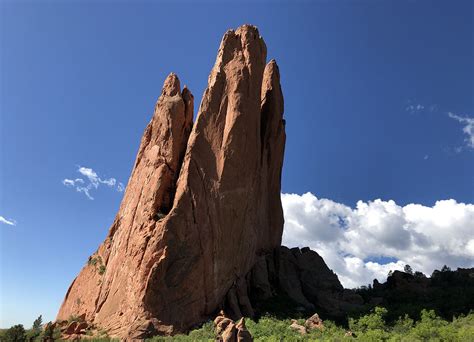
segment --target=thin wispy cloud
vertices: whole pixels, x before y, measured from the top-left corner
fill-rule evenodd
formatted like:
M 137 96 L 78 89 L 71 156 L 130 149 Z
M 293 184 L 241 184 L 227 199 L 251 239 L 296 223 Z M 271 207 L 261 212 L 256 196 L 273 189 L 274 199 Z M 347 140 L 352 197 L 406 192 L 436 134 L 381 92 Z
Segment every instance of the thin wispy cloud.
M 89 200 L 94 200 L 94 198 L 91 194 L 91 191 L 98 189 L 101 184 L 105 185 L 106 187 L 114 189 L 119 192 L 123 192 L 124 188 L 123 183 L 119 182 L 114 178 L 106 178 L 102 179 L 92 168 L 90 168 L 79 166 L 77 172 L 81 174 L 85 178 L 79 178 L 71 179 L 65 178 L 62 182 L 64 186 L 68 187 L 73 188 L 78 192 L 83 193 Z
M 407 264 L 428 275 L 445 264 L 451 267 L 471 267 L 474 263 L 474 204 L 459 203 L 452 199 L 437 201 L 432 207 L 419 204 L 410 204 L 401 206 L 391 200 L 385 201 L 379 199 L 367 202 L 359 201 L 355 208 L 327 199 L 318 198 L 310 192 L 302 195 L 294 194 L 281 194 L 285 220 L 283 243 L 289 247 L 301 247 L 308 246 L 317 251 L 337 274 L 343 285 L 350 288 L 369 284 L 376 277 L 380 282 L 385 280 L 390 270 L 401 270 Z
M 412 101 L 408 101 L 408 104 L 405 108 L 406 111 L 412 114 L 416 114 L 424 112 L 439 113 L 447 114 L 450 118 L 455 120 L 462 124 L 462 131 L 465 136 L 465 146 L 460 146 L 453 148 L 454 152 L 458 153 L 462 152 L 466 148 L 470 149 L 474 149 L 474 118 L 467 116 L 463 116 L 450 112 L 441 111 L 439 106 L 435 104 L 426 105 L 419 103 L 413 103 Z
M 410 104 L 404 109 L 408 112 L 412 114 L 415 114 L 420 112 L 424 110 L 425 108 L 425 106 L 421 104 Z
M 16 220 L 9 218 L 11 219 L 8 219 L 2 216 L 0 216 L 0 223 L 1 223 L 12 226 L 16 226 L 17 223 Z
M 409 99 L 408 104 L 405 108 L 405 110 L 411 114 L 417 114 L 426 112 L 429 113 L 434 113 L 439 111 L 439 106 L 436 104 L 427 105 L 425 104 L 415 102 L 415 101 L 410 100 Z
M 457 121 L 463 125 L 462 130 L 466 137 L 465 136 L 466 147 L 471 148 L 469 149 L 474 149 L 474 118 L 469 117 L 465 116 L 465 117 L 457 115 L 451 112 L 448 112 L 448 116 L 453 119 Z M 458 150 L 456 150 L 460 152 L 463 148 L 458 148 Z

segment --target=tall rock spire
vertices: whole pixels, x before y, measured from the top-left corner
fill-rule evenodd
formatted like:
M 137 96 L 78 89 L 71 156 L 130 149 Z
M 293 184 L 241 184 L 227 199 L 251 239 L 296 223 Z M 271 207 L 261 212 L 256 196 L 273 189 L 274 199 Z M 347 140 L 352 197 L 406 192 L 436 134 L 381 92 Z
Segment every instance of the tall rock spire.
M 73 282 L 59 311 L 58 319 L 66 319 L 71 315 L 85 314 L 87 320 L 108 331 L 110 335 L 125 338 L 141 338 L 155 334 L 170 334 L 186 330 L 207 319 L 218 310 L 229 305 L 233 311 L 252 312 L 246 292 L 245 279 L 259 255 L 270 251 L 281 244 L 283 217 L 280 196 L 280 184 L 285 138 L 283 114 L 283 96 L 280 88 L 278 68 L 274 60 L 266 66 L 266 46 L 256 27 L 245 25 L 235 30 L 229 30 L 224 36 L 201 103 L 196 122 L 192 125 L 193 97 L 185 87 L 181 93 L 178 77 L 171 73 L 165 82 L 152 119 L 143 136 L 133 171 L 119 211 L 106 239 Z

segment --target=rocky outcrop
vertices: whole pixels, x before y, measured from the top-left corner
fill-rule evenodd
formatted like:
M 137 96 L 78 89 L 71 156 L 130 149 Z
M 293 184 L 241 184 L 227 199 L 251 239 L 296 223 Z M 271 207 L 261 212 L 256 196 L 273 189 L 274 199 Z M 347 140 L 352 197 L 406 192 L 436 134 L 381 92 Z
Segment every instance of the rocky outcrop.
M 247 329 L 245 324 L 245 320 L 243 317 L 236 323 L 231 319 L 225 316 L 224 312 L 222 310 L 214 320 L 215 331 L 216 337 L 216 341 L 221 342 L 253 342 L 253 337 Z
M 385 283 L 380 283 L 375 279 L 372 286 L 361 288 L 355 291 L 362 296 L 367 311 L 376 306 L 384 306 L 389 311 L 386 317 L 387 321 L 393 321 L 406 314 L 415 318 L 419 317 L 421 310 L 427 308 L 434 309 L 438 315 L 446 319 L 469 313 L 474 306 L 474 268 L 459 268 L 453 271 L 444 266 L 441 271 L 435 270 L 430 278 L 419 272 L 410 273 L 398 271 L 391 272 Z
M 323 331 L 324 329 L 324 324 L 317 313 L 315 313 L 305 321 L 304 325 L 300 324 L 299 324 L 297 320 L 293 319 L 291 321 L 290 329 L 294 330 L 302 335 L 305 335 L 312 330 L 317 329 Z
M 289 248 L 281 246 L 266 254 L 260 255 L 257 259 L 254 266 L 247 276 L 245 282 L 238 283 L 236 299 L 227 301 L 226 311 L 234 318 L 250 315 L 244 313 L 241 308 L 240 312 L 233 303 L 246 303 L 245 297 L 249 298 L 251 309 L 260 313 L 277 310 L 275 314 L 303 312 L 311 313 L 316 309 L 326 317 L 333 319 L 343 319 L 347 312 L 361 306 L 364 302 L 361 296 L 349 290 L 344 290 L 335 273 L 328 268 L 324 261 L 316 252 L 306 248 Z M 284 307 L 274 308 L 274 303 L 281 303 Z M 238 293 L 244 293 L 244 300 L 240 300 Z
M 57 317 L 64 320 L 73 315 L 85 315 L 87 321 L 105 330 L 112 336 L 131 339 L 137 339 L 156 334 L 170 334 L 185 331 L 208 318 L 228 301 L 245 314 L 252 315 L 252 308 L 246 292 L 246 278 L 259 256 L 270 252 L 281 244 L 283 217 L 280 196 L 280 185 L 285 139 L 285 127 L 283 117 L 283 98 L 280 86 L 278 68 L 275 61 L 266 62 L 266 46 L 256 27 L 245 25 L 224 35 L 196 120 L 193 125 L 193 96 L 186 87 L 182 90 L 177 76 L 171 73 L 165 82 L 152 119 L 144 133 L 133 170 L 119 210 L 106 238 L 70 286 Z

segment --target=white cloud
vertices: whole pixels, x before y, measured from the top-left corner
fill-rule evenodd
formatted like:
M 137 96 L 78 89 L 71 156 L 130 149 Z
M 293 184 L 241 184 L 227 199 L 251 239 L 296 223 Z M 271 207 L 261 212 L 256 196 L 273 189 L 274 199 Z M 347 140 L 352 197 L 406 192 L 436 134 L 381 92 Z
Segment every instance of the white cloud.
M 116 185 L 116 190 L 121 193 L 124 189 L 124 185 L 120 181 L 117 185 L 117 180 L 114 178 L 103 179 L 91 168 L 83 167 L 79 167 L 77 171 L 82 175 L 85 176 L 88 183 L 82 178 L 77 178 L 73 180 L 65 178 L 62 182 L 64 186 L 75 188 L 77 192 L 84 193 L 89 200 L 94 200 L 90 193 L 91 189 L 98 189 L 101 183 L 109 187 L 114 188 Z
M 83 176 L 87 177 L 90 183 L 93 186 L 97 189 L 99 186 L 99 184 L 104 184 L 110 187 L 114 187 L 116 183 L 116 179 L 114 178 L 105 179 L 101 179 L 93 169 L 84 167 L 79 167 L 78 172 L 82 174 Z
M 467 117 L 463 117 L 455 114 L 451 112 L 448 112 L 448 116 L 453 119 L 463 124 L 462 132 L 467 136 L 466 137 L 465 139 L 467 147 L 474 149 L 474 118 Z
M 412 114 L 415 114 L 421 112 L 425 109 L 425 106 L 421 104 L 410 104 L 404 109 L 407 111 Z M 430 106 L 430 110 L 431 112 L 431 108 Z
M 2 223 L 13 226 L 17 226 L 15 225 L 17 224 L 15 220 L 10 218 L 11 219 L 8 219 L 2 216 L 0 216 L 0 223 Z
M 337 274 L 345 287 L 354 287 L 371 283 L 374 278 L 384 282 L 389 270 L 402 269 L 407 264 L 428 275 L 445 264 L 453 268 L 474 266 L 474 205 L 461 203 L 451 200 L 438 201 L 431 207 L 415 204 L 400 206 L 391 200 L 387 201 L 378 200 L 366 202 L 359 201 L 354 208 L 326 199 L 319 199 L 310 192 L 302 195 L 292 194 L 282 194 L 282 200 L 285 216 L 285 227 L 282 242 L 289 247 L 300 246 L 308 246 L 317 251 Z
M 62 181 L 63 185 L 68 186 L 74 186 L 75 183 L 74 180 L 69 179 L 65 179 Z

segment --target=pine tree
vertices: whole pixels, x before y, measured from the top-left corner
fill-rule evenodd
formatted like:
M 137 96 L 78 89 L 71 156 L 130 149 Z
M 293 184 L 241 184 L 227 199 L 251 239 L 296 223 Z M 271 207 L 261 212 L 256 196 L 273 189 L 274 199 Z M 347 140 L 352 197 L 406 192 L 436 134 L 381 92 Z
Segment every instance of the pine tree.
M 41 330 L 43 322 L 42 319 L 42 315 L 40 315 L 33 323 L 32 329 L 35 330 Z

